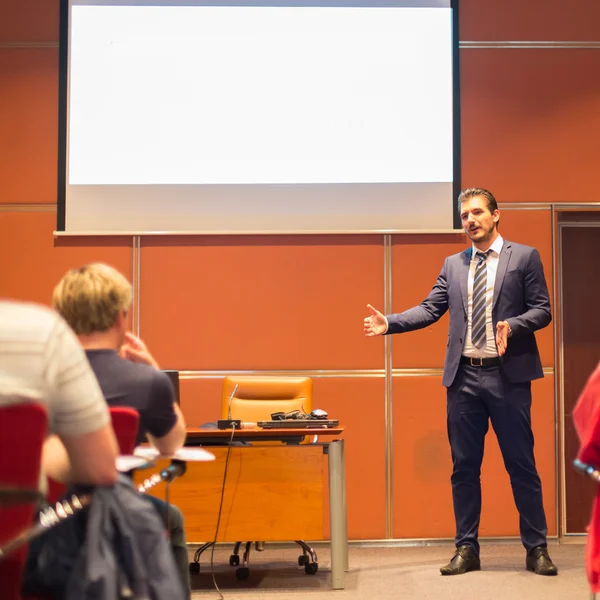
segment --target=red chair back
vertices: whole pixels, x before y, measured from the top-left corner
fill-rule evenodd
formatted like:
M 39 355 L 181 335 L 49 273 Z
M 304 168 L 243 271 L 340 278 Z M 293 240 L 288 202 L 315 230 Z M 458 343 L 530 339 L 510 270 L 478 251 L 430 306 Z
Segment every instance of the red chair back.
M 47 411 L 41 404 L 27 403 L 0 406 L 0 486 L 6 486 L 24 488 L 35 490 L 39 489 L 42 447 L 47 433 Z M 24 546 L 4 559 L 0 564 L 0 582 L 1 596 L 3 600 L 19 600 L 21 576 L 28 548 Z M 0 507 L 0 545 L 6 542 L 31 525 L 34 517 L 35 503 L 30 503 L 4 508 Z
M 115 432 L 121 455 L 132 455 L 135 447 L 138 432 L 139 420 L 139 414 L 135 409 L 128 407 L 120 407 L 110 407 L 110 413 L 112 421 L 112 425 Z
M 139 415 L 136 410 L 128 407 L 110 407 L 110 413 L 113 427 L 119 447 L 119 451 L 121 455 L 128 455 L 132 454 L 135 447 L 139 422 Z M 55 504 L 67 491 L 67 486 L 49 478 L 48 483 L 47 501 L 51 504 Z

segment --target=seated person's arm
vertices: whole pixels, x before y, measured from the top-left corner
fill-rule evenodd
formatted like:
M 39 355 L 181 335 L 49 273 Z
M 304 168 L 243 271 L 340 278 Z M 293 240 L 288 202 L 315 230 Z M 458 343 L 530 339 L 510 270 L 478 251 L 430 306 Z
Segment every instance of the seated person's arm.
M 172 454 L 182 447 L 185 442 L 186 435 L 184 418 L 179 406 L 175 403 L 175 397 L 171 382 L 165 374 L 161 373 L 156 375 L 150 394 L 148 414 L 148 422 L 144 423 L 150 443 L 162 454 Z M 144 364 L 159 369 L 158 363 L 151 354 L 143 341 L 128 331 L 120 351 L 122 357 L 133 362 Z
M 46 349 L 46 371 L 45 376 L 50 398 L 49 413 L 51 417 L 50 430 L 56 434 L 47 439 L 43 449 L 42 470 L 57 481 L 99 485 L 112 485 L 117 479 L 116 460 L 118 448 L 107 405 L 95 376 L 77 339 L 61 319 L 50 337 Z
M 100 429 L 91 432 L 76 436 L 63 435 L 60 440 L 55 434 L 51 436 L 44 442 L 42 464 L 43 470 L 46 475 L 61 483 L 73 483 L 99 485 L 112 485 L 116 480 L 116 474 L 115 462 L 117 454 L 117 448 L 111 424 L 107 424 Z
M 173 388 L 168 376 L 157 370 L 151 390 L 151 397 L 149 403 L 147 430 L 147 435 L 150 442 L 161 454 L 172 454 L 182 447 L 185 442 L 186 434 L 185 422 L 180 408 L 175 402 Z
M 178 450 L 184 445 L 186 437 L 186 427 L 180 407 L 175 403 L 173 407 L 178 419 L 175 424 L 169 432 L 161 437 L 156 437 L 150 434 L 148 436 L 150 443 L 162 454 L 172 454 Z

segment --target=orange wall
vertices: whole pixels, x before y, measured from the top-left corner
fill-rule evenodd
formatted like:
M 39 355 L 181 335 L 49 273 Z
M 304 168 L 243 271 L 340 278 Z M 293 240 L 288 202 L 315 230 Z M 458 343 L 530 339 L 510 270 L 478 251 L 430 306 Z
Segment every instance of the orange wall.
M 452 537 L 454 530 L 450 497 L 450 462 L 445 431 L 444 391 L 440 382 L 447 322 L 392 341 L 392 397 L 386 397 L 384 340 L 363 338 L 361 323 L 366 302 L 383 307 L 386 239 L 382 236 L 340 236 L 206 237 L 142 238 L 140 251 L 140 323 L 142 335 L 163 366 L 194 372 L 182 380 L 182 406 L 191 425 L 216 419 L 219 409 L 221 376 L 232 370 L 307 370 L 315 375 L 315 403 L 346 423 L 349 529 L 351 539 Z M 493 190 L 503 206 L 501 232 L 508 238 L 539 248 L 551 290 L 553 285 L 552 202 L 596 202 L 600 131 L 599 52 L 595 49 L 474 47 L 460 49 L 463 186 L 482 185 Z M 48 302 L 54 284 L 67 268 L 94 260 L 109 262 L 132 278 L 135 253 L 131 237 L 54 240 L 56 190 L 58 85 L 58 0 L 2 0 L 0 10 L 0 295 Z M 587 41 L 597 39 L 600 10 L 597 0 L 504 0 L 461 0 L 460 24 L 462 41 L 558 40 Z M 391 236 L 391 287 L 395 311 L 423 300 L 437 276 L 445 256 L 466 246 L 461 235 L 422 235 Z M 552 326 L 537 335 L 548 378 L 534 384 L 534 428 L 551 534 L 557 534 L 554 390 L 554 338 Z M 519 526 L 494 436 L 490 436 L 483 475 L 484 499 L 482 535 L 516 535 Z M 542 210 L 525 210 L 523 204 L 537 203 Z
M 343 236 L 325 236 L 207 237 L 143 238 L 141 248 L 140 319 L 146 342 L 156 349 L 157 358 L 162 364 L 181 369 L 374 369 L 382 367 L 383 355 L 381 347 L 371 344 L 360 334 L 364 308 L 369 301 L 382 303 L 383 246 L 381 236 Z M 329 328 L 336 323 L 349 324 L 336 328 L 334 336 Z

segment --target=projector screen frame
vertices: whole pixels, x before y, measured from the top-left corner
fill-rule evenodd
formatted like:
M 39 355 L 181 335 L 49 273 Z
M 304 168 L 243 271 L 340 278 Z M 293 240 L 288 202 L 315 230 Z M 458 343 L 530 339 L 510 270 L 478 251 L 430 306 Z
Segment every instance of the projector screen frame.
M 67 146 L 68 85 L 69 33 L 69 8 L 70 0 L 60 0 L 59 9 L 58 122 L 57 199 L 57 216 L 55 236 L 114 236 L 133 235 L 137 236 L 158 235 L 261 235 L 358 234 L 447 233 L 454 234 L 462 230 L 460 218 L 455 204 L 461 189 L 461 122 L 459 32 L 459 0 L 450 0 L 452 19 L 452 91 L 453 173 L 451 207 L 452 221 L 452 229 L 368 229 L 302 230 L 252 230 L 242 231 L 238 230 L 190 231 L 181 230 L 141 231 L 82 231 L 66 230 Z

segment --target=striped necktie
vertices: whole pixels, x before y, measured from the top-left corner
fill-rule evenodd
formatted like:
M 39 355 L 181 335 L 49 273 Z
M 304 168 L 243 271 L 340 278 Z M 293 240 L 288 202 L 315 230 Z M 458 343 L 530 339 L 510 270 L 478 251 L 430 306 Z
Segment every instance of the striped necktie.
M 487 258 L 491 250 L 484 252 L 476 252 L 476 256 L 479 260 L 476 266 L 473 280 L 471 330 L 471 340 L 473 345 L 478 349 L 486 345 L 486 304 L 487 282 Z

